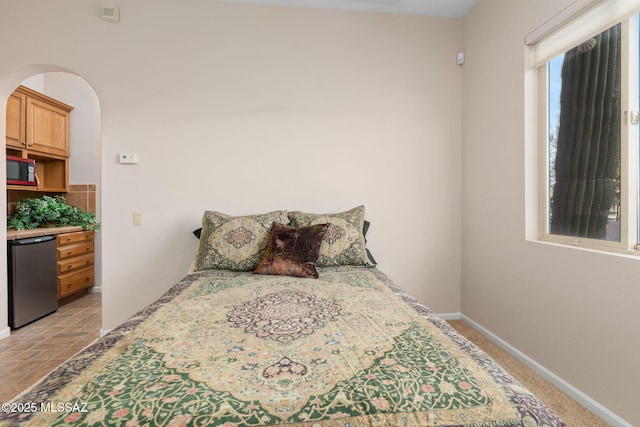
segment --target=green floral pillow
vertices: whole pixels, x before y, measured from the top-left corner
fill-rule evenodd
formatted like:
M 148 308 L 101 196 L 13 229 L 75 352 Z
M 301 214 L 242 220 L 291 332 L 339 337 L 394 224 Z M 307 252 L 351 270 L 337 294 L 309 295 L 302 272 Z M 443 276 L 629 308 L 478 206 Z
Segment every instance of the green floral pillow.
M 250 271 L 255 269 L 261 259 L 270 237 L 273 222 L 287 223 L 287 211 L 275 211 L 263 214 L 236 217 L 213 211 L 206 211 L 203 216 L 199 248 L 192 268 L 192 272 L 214 269 L 221 269 L 241 271 Z
M 328 224 L 318 224 L 306 227 L 293 227 L 273 222 L 270 239 L 262 259 L 256 268 L 255 273 L 262 274 L 295 276 L 309 278 L 319 278 L 315 263 L 318 258 L 320 249 Z
M 300 227 L 318 224 L 329 223 L 329 227 L 325 233 L 316 266 L 348 265 L 375 266 L 367 254 L 366 245 L 364 234 L 365 212 L 364 206 L 359 206 L 346 212 L 330 214 L 316 214 L 297 211 L 289 212 L 288 217 L 291 222 L 291 226 Z

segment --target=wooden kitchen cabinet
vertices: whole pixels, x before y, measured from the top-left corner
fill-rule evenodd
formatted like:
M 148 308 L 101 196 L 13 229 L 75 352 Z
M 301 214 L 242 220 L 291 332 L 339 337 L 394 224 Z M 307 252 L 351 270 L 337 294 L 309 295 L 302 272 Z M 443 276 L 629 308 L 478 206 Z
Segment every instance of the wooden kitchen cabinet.
M 24 149 L 26 142 L 26 126 L 25 122 L 26 118 L 26 94 L 16 91 L 12 93 L 7 101 L 6 108 L 6 144 L 7 148 Z
M 7 134 L 6 139 L 8 147 L 18 148 L 41 154 L 69 157 L 69 118 L 72 107 L 54 99 L 25 87 L 19 86 L 10 97 L 7 103 Z
M 11 190 L 21 190 L 57 192 L 68 192 L 68 162 L 70 142 L 69 137 L 69 118 L 72 107 L 54 99 L 25 87 L 19 86 L 8 99 L 6 106 L 6 154 L 36 160 L 37 187 L 9 186 Z
M 88 288 L 94 285 L 94 231 L 79 231 L 77 232 L 65 233 L 57 235 L 57 252 L 58 294 L 59 305 L 62 305 L 78 296 L 84 295 L 88 293 Z

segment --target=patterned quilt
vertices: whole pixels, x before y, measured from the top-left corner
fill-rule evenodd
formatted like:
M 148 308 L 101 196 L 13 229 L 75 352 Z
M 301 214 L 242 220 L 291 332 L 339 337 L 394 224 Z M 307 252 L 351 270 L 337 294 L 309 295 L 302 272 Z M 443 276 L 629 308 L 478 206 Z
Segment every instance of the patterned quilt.
M 50 406 L 32 411 L 0 414 L 0 426 L 219 426 L 226 427 L 283 425 L 315 427 L 400 426 L 564 426 L 554 413 L 487 356 L 399 288 L 376 268 L 335 267 L 321 269 L 319 280 L 213 270 L 188 276 L 153 304 L 52 372 L 40 383 L 14 401 L 15 405 L 47 402 Z

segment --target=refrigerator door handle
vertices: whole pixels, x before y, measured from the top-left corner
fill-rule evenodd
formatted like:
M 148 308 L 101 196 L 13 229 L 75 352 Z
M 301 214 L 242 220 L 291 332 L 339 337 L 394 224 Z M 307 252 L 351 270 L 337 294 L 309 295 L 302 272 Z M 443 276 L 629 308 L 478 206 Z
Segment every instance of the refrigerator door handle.
M 45 242 L 52 240 L 56 238 L 56 236 L 48 235 L 49 236 L 44 236 L 29 238 L 24 238 L 10 241 L 14 244 L 21 245 L 27 245 Z

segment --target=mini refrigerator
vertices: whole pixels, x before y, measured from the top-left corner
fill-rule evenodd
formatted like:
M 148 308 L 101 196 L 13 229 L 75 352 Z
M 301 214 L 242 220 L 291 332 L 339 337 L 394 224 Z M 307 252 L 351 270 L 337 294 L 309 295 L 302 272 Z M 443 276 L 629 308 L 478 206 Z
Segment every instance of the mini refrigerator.
M 57 310 L 57 269 L 56 240 L 55 236 L 42 236 L 42 237 L 8 240 L 8 270 L 9 324 L 11 328 L 19 328 Z

